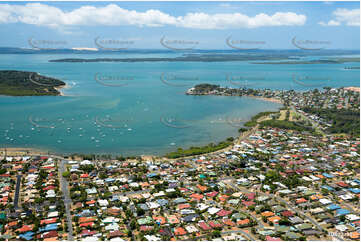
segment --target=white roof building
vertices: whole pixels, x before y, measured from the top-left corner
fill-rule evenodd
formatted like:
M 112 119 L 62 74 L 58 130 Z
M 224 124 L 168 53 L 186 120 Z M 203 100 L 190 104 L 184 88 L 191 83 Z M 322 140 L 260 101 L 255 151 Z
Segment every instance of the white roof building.
M 188 233 L 198 232 L 199 230 L 193 225 L 188 225 L 190 226 L 186 226 L 185 229 L 186 229 Z
M 214 215 L 215 214 L 219 211 L 221 210 L 221 209 L 213 207 L 209 208 L 207 211 L 210 215 Z
M 323 198 L 319 200 L 320 203 L 324 205 L 327 205 L 332 203 L 333 202 L 328 199 Z
M 102 207 L 107 207 L 109 204 L 110 203 L 106 200 L 98 200 L 99 205 Z
M 352 221 L 360 220 L 360 217 L 354 214 L 348 214 L 345 216 L 347 220 Z

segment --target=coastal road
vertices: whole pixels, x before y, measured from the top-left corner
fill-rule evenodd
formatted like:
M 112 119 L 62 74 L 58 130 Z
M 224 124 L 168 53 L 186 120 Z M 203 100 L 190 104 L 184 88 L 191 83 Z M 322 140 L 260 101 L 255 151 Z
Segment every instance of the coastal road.
M 325 135 L 325 134 L 320 127 L 320 125 L 315 121 L 311 119 L 305 115 L 301 113 L 297 112 L 296 108 L 293 106 L 291 106 L 291 110 L 298 114 L 299 115 L 304 119 L 310 122 L 312 126 L 315 130 L 318 130 L 324 137 Z
M 68 239 L 69 241 L 73 241 L 74 239 L 73 234 L 72 219 L 70 211 L 70 207 L 72 203 L 72 201 L 70 197 L 68 186 L 68 181 L 61 175 L 66 171 L 65 168 L 65 164 L 68 162 L 65 160 L 61 160 L 59 168 L 59 172 L 61 189 L 63 193 L 63 196 L 66 213 L 66 217 L 68 228 Z
M 15 210 L 18 209 L 19 198 L 21 183 L 22 176 L 23 175 L 19 174 L 17 176 L 16 186 L 14 198 L 14 206 Z

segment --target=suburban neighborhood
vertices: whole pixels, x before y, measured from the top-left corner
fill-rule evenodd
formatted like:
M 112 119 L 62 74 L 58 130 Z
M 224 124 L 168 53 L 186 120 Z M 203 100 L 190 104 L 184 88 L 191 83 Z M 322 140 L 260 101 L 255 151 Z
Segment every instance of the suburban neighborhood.
M 252 119 L 248 124 L 247 134 L 235 140 L 230 147 L 210 153 L 172 159 L 165 157 L 142 156 L 130 158 L 86 158 L 81 156 L 33 155 L 5 155 L 1 163 L 0 178 L 0 240 L 122 240 L 126 241 L 143 240 L 151 241 L 188 240 L 231 240 L 254 241 L 345 240 L 360 241 L 360 137 L 346 133 L 340 135 L 328 131 L 329 125 L 333 125 L 332 121 L 302 110 L 311 105 L 320 108 L 359 109 L 359 92 L 335 89 L 329 89 L 325 98 L 315 92 L 291 95 L 282 94 L 282 102 L 287 104 L 278 112 L 269 112 Z M 264 97 L 277 97 L 280 93 L 263 94 Z

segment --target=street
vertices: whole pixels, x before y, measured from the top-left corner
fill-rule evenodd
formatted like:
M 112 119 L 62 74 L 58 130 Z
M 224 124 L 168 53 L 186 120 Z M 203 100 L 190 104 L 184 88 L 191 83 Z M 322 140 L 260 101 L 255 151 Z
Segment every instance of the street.
M 20 174 L 17 175 L 16 188 L 14 198 L 14 205 L 15 211 L 18 207 L 19 199 L 19 195 L 20 191 L 21 181 L 22 175 Z
M 66 213 L 66 217 L 68 228 L 68 240 L 70 241 L 74 240 L 73 234 L 72 219 L 70 211 L 70 207 L 72 203 L 72 201 L 70 197 L 68 186 L 68 181 L 61 175 L 66 171 L 65 168 L 65 164 L 68 162 L 65 160 L 61 160 L 59 168 L 59 172 L 61 189 L 63 193 L 64 202 Z

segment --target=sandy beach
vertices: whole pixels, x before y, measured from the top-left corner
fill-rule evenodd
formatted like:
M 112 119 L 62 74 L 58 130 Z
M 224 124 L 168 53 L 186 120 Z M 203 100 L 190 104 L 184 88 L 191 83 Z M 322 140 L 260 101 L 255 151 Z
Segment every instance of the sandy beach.
M 34 148 L 15 147 L 7 148 L 1 147 L 0 150 L 0 157 L 4 156 L 5 154 L 5 148 L 6 150 L 6 154 L 9 156 L 13 156 L 30 155 L 41 154 L 45 154 L 49 153 L 47 151 Z
M 360 87 L 346 87 L 343 89 L 357 92 L 360 92 Z
M 59 96 L 66 96 L 63 92 L 62 90 L 65 89 L 69 89 L 71 86 L 67 84 L 66 85 L 58 86 L 59 87 L 54 87 L 54 89 L 55 89 L 60 93 Z
M 282 104 L 282 101 L 280 99 L 274 98 L 269 98 L 257 96 L 249 95 L 245 95 L 248 97 L 249 97 L 265 101 L 277 103 Z

